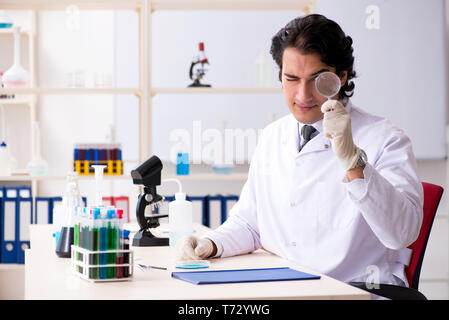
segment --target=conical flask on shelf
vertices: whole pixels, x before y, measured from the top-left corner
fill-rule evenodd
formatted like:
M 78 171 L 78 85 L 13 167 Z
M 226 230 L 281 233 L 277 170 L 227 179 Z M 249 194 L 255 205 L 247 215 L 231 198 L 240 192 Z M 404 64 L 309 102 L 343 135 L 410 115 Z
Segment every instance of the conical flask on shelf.
M 13 27 L 14 37 L 14 62 L 12 66 L 5 72 L 2 78 L 3 83 L 5 88 L 29 87 L 29 75 L 27 71 L 21 66 L 20 62 L 21 50 L 21 46 L 20 27 L 15 26 Z
M 39 176 L 47 174 L 48 169 L 48 165 L 46 160 L 43 159 L 41 155 L 40 144 L 40 134 L 39 123 L 35 121 L 34 125 L 35 135 L 35 154 L 34 154 L 32 159 L 27 165 L 27 170 L 30 175 L 35 176 Z

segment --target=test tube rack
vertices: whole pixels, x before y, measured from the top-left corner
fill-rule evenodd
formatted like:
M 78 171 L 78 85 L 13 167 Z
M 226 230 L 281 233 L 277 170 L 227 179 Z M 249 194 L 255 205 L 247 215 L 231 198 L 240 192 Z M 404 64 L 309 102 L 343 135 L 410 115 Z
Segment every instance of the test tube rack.
M 134 258 L 132 250 L 126 250 L 122 249 L 112 250 L 92 251 L 73 245 L 71 247 L 71 254 L 72 272 L 76 275 L 87 281 L 92 282 L 126 281 L 132 280 L 134 264 L 133 265 Z M 116 264 L 94 264 L 95 261 L 99 261 L 100 255 L 112 255 L 128 255 L 128 263 Z M 110 271 L 111 271 L 114 276 L 110 277 Z M 94 259 L 95 255 L 99 258 Z
M 85 161 L 75 160 L 74 163 L 74 171 L 78 172 L 79 175 L 89 175 L 93 176 L 94 172 L 91 165 L 105 165 L 106 167 L 105 172 L 104 170 L 104 175 L 123 175 L 123 161 L 119 160 L 97 161 L 91 161 L 83 160 Z
M 74 171 L 78 172 L 79 175 L 94 175 L 94 170 L 91 165 L 105 165 L 106 167 L 103 175 L 123 175 L 123 166 L 121 145 L 112 143 L 104 143 L 100 144 L 75 144 L 74 149 Z

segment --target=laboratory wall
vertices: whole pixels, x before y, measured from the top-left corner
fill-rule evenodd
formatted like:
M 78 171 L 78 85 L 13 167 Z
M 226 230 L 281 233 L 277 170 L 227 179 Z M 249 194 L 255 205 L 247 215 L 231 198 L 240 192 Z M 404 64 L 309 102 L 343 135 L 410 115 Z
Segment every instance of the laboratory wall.
M 446 157 L 445 128 L 447 97 L 447 65 L 445 55 L 444 0 L 425 1 L 415 0 L 397 0 L 393 1 L 373 0 L 316 0 L 316 11 L 334 19 L 354 41 L 355 65 L 357 76 L 354 80 L 356 87 L 352 100 L 354 104 L 370 112 L 387 118 L 404 130 L 413 142 L 415 154 L 421 159 L 442 159 Z M 269 86 L 281 87 L 277 77 L 277 69 L 269 55 L 271 36 L 299 13 L 291 11 L 241 11 L 223 12 L 157 11 L 152 17 L 152 87 L 171 88 L 185 87 L 192 82 L 188 77 L 188 69 L 193 58 L 197 53 L 198 42 L 204 42 L 206 55 L 210 62 L 203 82 L 217 88 L 230 87 L 252 87 L 260 85 L 256 76 L 261 57 L 267 59 L 270 69 Z M 197 120 L 201 120 L 202 130 L 213 127 L 220 128 L 225 120 L 227 128 L 255 129 L 262 128 L 274 118 L 278 118 L 288 113 L 282 95 L 274 94 L 255 95 L 177 95 L 158 94 L 153 100 L 153 114 L 152 133 L 152 150 L 165 159 L 169 159 L 174 143 L 168 143 L 171 133 L 178 128 L 187 129 L 192 135 Z M 124 62 L 130 59 L 119 59 Z
M 67 12 L 45 11 L 39 13 L 38 26 L 38 46 L 39 50 L 37 63 L 39 70 L 37 79 L 39 86 L 48 88 L 76 86 L 87 87 L 98 87 L 98 77 L 110 77 L 110 86 L 112 86 L 114 51 L 114 40 L 113 36 L 114 22 L 113 12 L 86 11 L 79 14 L 79 23 L 73 26 L 67 23 Z M 39 102 L 39 119 L 42 125 L 42 152 L 49 157 L 52 164 L 49 168 L 49 175 L 59 175 L 65 173 L 73 167 L 73 149 L 75 143 L 85 143 L 106 142 L 110 131 L 110 126 L 114 121 L 114 97 L 106 95 L 41 95 Z M 79 84 L 73 84 L 71 78 L 77 72 L 79 76 Z
M 422 1 L 418 0 L 396 0 L 392 1 L 378 0 L 316 0 L 316 10 L 339 23 L 345 32 L 352 37 L 355 57 L 355 71 L 357 72 L 353 102 L 367 111 L 387 118 L 405 131 L 413 143 L 415 155 L 420 159 L 443 159 L 447 156 L 446 145 L 446 117 L 448 77 L 447 70 L 445 19 L 445 0 Z
M 188 74 L 190 64 L 197 52 L 199 42 L 204 42 L 206 55 L 211 63 L 202 82 L 218 87 L 280 87 L 277 75 L 278 70 L 268 55 L 270 40 L 276 31 L 299 13 L 288 11 L 258 12 L 174 12 L 155 12 L 152 23 L 152 86 L 163 88 L 183 88 L 191 83 Z M 86 87 L 107 86 L 134 87 L 138 85 L 138 58 L 137 14 L 132 11 L 103 11 L 81 12 L 78 21 L 67 21 L 67 11 L 46 11 L 38 14 L 37 86 L 46 87 L 66 87 L 76 74 Z M 49 162 L 49 176 L 62 176 L 73 167 L 73 147 L 75 143 L 118 142 L 122 144 L 126 175 L 138 165 L 138 100 L 133 95 L 41 95 L 38 101 L 38 118 L 41 124 L 42 156 Z M 422 115 L 426 125 L 436 132 L 436 142 L 428 143 L 432 149 L 433 158 L 421 157 L 418 161 L 418 174 L 423 181 L 448 186 L 446 151 L 446 119 L 448 112 L 446 93 L 447 72 L 438 72 L 430 77 L 425 73 L 414 74 L 422 62 L 410 62 L 410 66 L 368 66 L 357 59 L 361 71 L 356 84 L 365 97 L 356 94 L 354 98 L 362 107 L 369 106 L 371 112 L 388 113 L 388 108 L 394 108 L 397 101 L 408 102 L 408 93 L 437 91 L 431 99 L 423 94 L 416 98 L 425 106 L 411 111 L 402 105 L 396 121 L 414 136 L 417 128 L 416 117 Z M 151 141 L 154 152 L 164 160 L 164 172 L 175 173 L 175 167 L 170 158 L 177 141 L 169 139 L 173 130 L 182 129 L 193 135 L 194 126 L 200 124 L 202 133 L 208 129 L 224 129 L 258 130 L 289 112 L 282 94 L 264 94 L 260 95 L 222 94 L 207 95 L 157 94 L 152 101 Z M 446 195 L 441 201 L 423 265 L 420 289 L 429 299 L 449 299 L 449 225 Z M 343 1 L 317 0 L 317 12 L 328 14 L 354 33 L 354 40 L 361 40 L 367 31 L 365 27 L 366 9 L 369 5 L 377 5 L 380 9 L 381 26 L 379 39 L 384 47 L 375 49 L 367 43 L 365 47 L 355 44 L 356 52 L 388 52 L 390 46 L 398 42 L 403 43 L 402 34 L 385 32 L 382 21 L 395 1 Z M 20 168 L 24 168 L 31 157 L 29 117 L 26 105 L 4 110 L 5 125 L 3 130 Z M 245 180 L 238 179 L 222 181 L 203 181 L 185 180 L 182 187 L 190 195 L 223 194 L 239 195 Z M 129 195 L 132 220 L 139 189 L 130 179 L 105 181 L 104 195 L 118 196 Z M 390 102 L 393 96 L 382 96 L 382 79 L 396 80 L 397 72 L 406 72 L 410 80 L 401 84 L 400 94 Z M 39 196 L 61 196 L 66 185 L 63 179 L 38 182 Z M 12 43 L 0 38 L 0 71 L 6 70 L 12 60 Z M 80 180 L 81 193 L 92 203 L 94 199 L 95 185 L 93 180 Z M 409 6 L 424 12 L 440 5 L 440 1 L 414 1 Z M 261 60 L 270 68 L 269 76 L 261 82 L 256 73 Z M 204 173 L 213 173 L 210 164 L 192 164 L 191 170 Z M 251 149 L 246 151 L 244 162 L 235 169 L 239 172 L 247 171 Z M 176 191 L 176 185 L 165 184 L 160 187 L 161 194 L 169 195 Z M 358 20 L 342 19 L 340 15 L 350 15 L 352 9 L 359 13 Z M 22 60 L 27 68 L 27 42 L 23 41 Z M 215 227 L 220 223 L 216 210 L 210 226 Z M 397 1 L 407 13 L 408 1 Z M 393 61 L 399 62 L 405 57 L 394 54 Z M 9 281 L 11 288 L 24 283 Z M 432 51 L 435 55 L 443 49 L 433 47 Z M 383 70 L 381 75 L 369 75 L 377 70 Z M 420 78 L 418 90 L 412 81 Z M 6 277 L 0 277 L 1 284 L 8 283 Z M 437 29 L 435 37 L 445 36 Z M 443 62 L 448 61 L 447 53 L 443 53 Z M 195 220 L 200 223 L 201 217 L 196 213 Z M 419 148 L 421 156 L 428 150 Z M 448 70 L 445 63 L 439 69 Z M 208 142 L 205 138 L 201 143 L 206 146 Z M 364 82 L 364 76 L 372 80 Z M 374 109 L 373 100 L 379 109 Z M 357 22 L 362 26 L 358 31 Z

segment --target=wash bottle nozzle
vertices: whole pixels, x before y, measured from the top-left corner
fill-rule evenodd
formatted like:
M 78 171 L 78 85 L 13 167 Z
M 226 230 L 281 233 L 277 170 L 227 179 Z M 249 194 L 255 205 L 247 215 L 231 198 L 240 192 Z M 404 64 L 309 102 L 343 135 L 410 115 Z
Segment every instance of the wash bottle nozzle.
M 176 182 L 178 185 L 179 189 L 177 193 L 175 193 L 175 198 L 180 197 L 184 197 L 184 201 L 185 199 L 185 193 L 182 192 L 182 187 L 181 183 L 178 179 L 172 178 L 170 179 L 165 179 L 161 182 Z
M 102 206 L 102 185 L 104 168 L 108 167 L 104 165 L 92 165 L 95 171 L 96 191 L 96 205 L 98 206 Z

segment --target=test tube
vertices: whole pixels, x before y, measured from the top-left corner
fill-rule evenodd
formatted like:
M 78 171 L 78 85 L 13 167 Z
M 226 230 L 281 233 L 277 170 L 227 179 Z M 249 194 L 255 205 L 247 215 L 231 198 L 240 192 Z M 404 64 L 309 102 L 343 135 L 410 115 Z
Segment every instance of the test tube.
M 84 243 L 85 249 L 90 250 L 89 243 L 89 228 L 90 218 L 91 214 L 89 208 L 85 208 L 84 228 Z M 89 258 L 88 261 L 89 263 Z
M 95 230 L 95 224 L 96 220 L 94 216 L 94 209 L 88 209 L 89 215 L 87 227 L 88 235 L 88 250 L 91 251 L 96 251 L 96 242 L 97 242 Z M 96 279 L 97 277 L 95 268 L 89 268 L 89 278 L 92 279 Z M 95 260 L 95 254 L 90 253 L 89 256 L 89 260 L 88 262 L 90 266 L 96 264 Z
M 74 226 L 74 246 L 79 247 L 80 247 L 80 223 L 81 215 L 80 211 L 82 208 L 78 206 L 77 205 L 74 209 L 74 222 L 73 220 Z M 78 261 L 82 261 L 83 256 L 81 253 L 77 252 L 75 258 Z M 82 268 L 81 266 L 77 266 L 77 271 L 82 273 Z
M 130 231 L 128 230 L 123 230 L 123 250 L 129 250 L 129 235 Z M 125 253 L 124 256 L 124 264 L 128 264 L 130 263 L 129 258 L 130 258 L 129 253 Z M 126 278 L 129 277 L 129 270 L 130 266 L 128 266 L 124 268 L 124 272 L 123 276 Z
M 90 233 L 90 238 L 91 248 L 90 250 L 94 251 L 98 251 L 99 249 L 99 221 L 100 211 L 98 208 L 94 208 L 93 210 L 92 208 L 92 227 Z M 99 277 L 99 269 L 100 268 L 96 267 L 95 268 L 91 268 L 92 273 L 91 274 L 91 278 L 94 279 L 98 279 Z M 99 256 L 98 254 L 95 254 L 91 255 L 93 259 L 91 264 L 96 265 L 100 264 L 99 263 Z
M 117 216 L 118 222 L 118 232 L 117 236 L 118 240 L 118 244 L 117 248 L 121 250 L 123 250 L 124 245 L 123 236 L 123 209 L 116 209 Z M 117 271 L 116 274 L 117 278 L 123 278 L 124 276 L 124 268 L 122 265 L 121 267 L 117 267 Z M 122 253 L 118 253 L 117 256 L 116 260 L 116 264 L 124 264 L 124 254 Z
M 79 246 L 80 248 L 84 248 L 85 247 L 84 240 L 85 240 L 84 235 L 84 222 L 85 212 L 85 208 L 80 208 L 78 212 L 80 216 L 79 219 L 79 225 L 78 229 L 79 235 L 78 234 L 79 242 Z M 83 261 L 84 257 L 80 252 L 79 257 L 79 261 Z M 83 273 L 83 268 L 81 267 L 80 266 L 78 271 L 81 273 Z
M 81 208 L 77 206 L 75 207 L 74 224 L 74 244 L 75 246 L 79 247 L 79 208 Z M 79 262 L 79 253 L 76 254 L 76 258 Z
M 116 235 L 117 234 L 116 230 L 114 218 L 115 214 L 115 210 L 113 209 L 108 209 L 107 214 L 108 214 L 107 231 L 107 250 L 116 250 L 116 240 L 117 242 Z M 116 268 L 114 267 L 108 267 L 107 270 L 107 278 L 115 278 L 116 276 Z M 107 264 L 115 264 L 116 260 L 116 254 L 114 253 L 109 253 L 107 256 Z
M 100 208 L 100 242 L 99 240 L 100 251 L 106 251 L 107 249 L 107 209 L 105 208 Z M 106 279 L 107 274 L 106 273 L 106 268 L 104 267 L 100 267 L 100 275 L 99 273 L 100 279 Z M 101 252 L 100 257 L 100 265 L 106 265 L 106 254 Z

